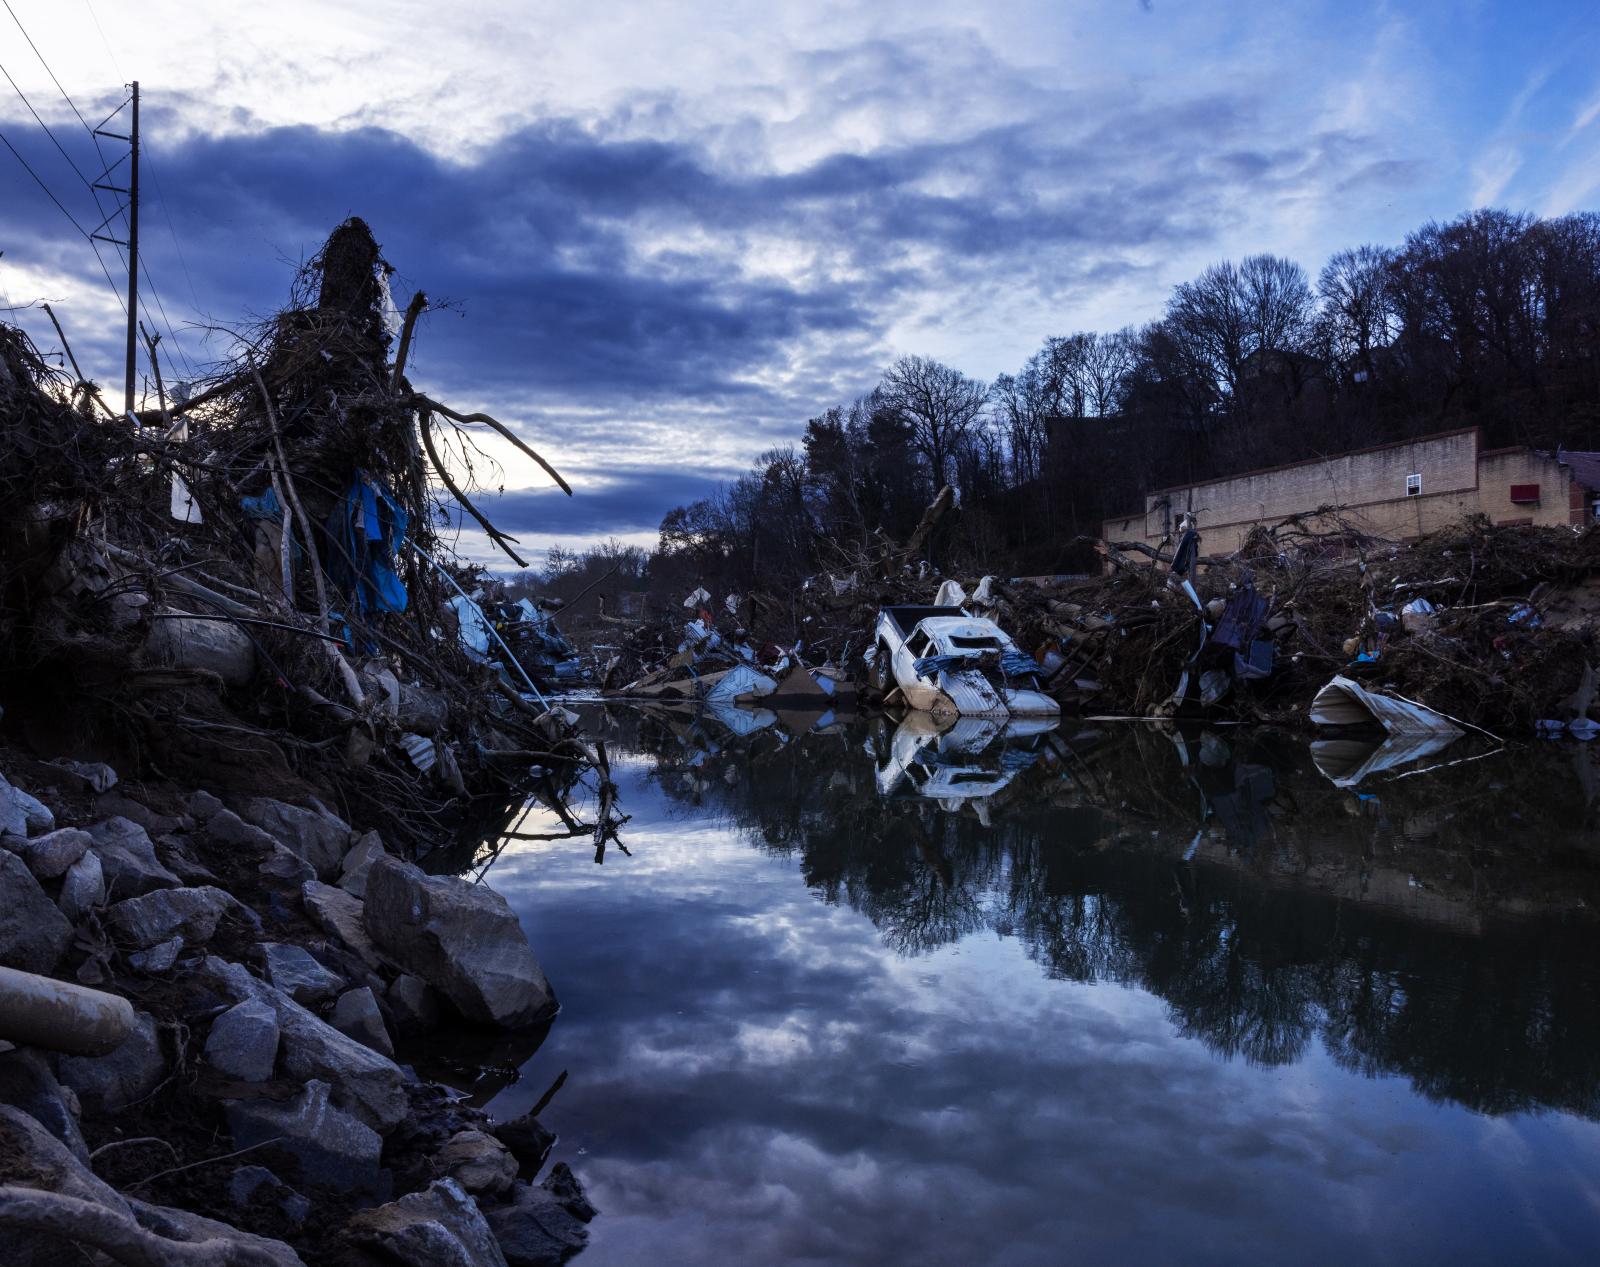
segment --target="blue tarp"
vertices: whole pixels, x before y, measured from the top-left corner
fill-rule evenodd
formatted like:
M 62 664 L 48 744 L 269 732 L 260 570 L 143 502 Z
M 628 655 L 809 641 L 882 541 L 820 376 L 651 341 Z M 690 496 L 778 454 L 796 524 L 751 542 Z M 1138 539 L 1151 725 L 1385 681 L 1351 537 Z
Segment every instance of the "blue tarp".
M 394 568 L 394 559 L 408 528 L 408 516 L 395 500 L 363 471 L 358 470 L 351 486 L 330 515 L 326 527 L 333 546 L 325 568 L 337 587 L 351 595 L 354 614 L 363 617 L 375 612 L 404 611 L 409 599 L 404 585 Z

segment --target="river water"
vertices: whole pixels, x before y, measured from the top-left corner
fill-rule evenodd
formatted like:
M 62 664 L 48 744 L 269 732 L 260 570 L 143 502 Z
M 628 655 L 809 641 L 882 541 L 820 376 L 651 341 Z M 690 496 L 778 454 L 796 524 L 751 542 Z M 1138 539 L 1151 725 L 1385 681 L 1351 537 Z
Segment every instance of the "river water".
M 485 876 L 515 907 L 564 1005 L 538 1050 L 508 1044 L 473 1085 L 498 1118 L 525 1112 L 564 1069 L 569 1077 L 541 1116 L 600 1209 L 583 1264 L 1595 1262 L 1600 1255 L 1600 856 L 1595 749 L 1564 745 L 1484 756 L 1456 747 L 1397 769 L 1361 750 L 1312 752 L 1303 738 L 1224 730 L 1187 734 L 1116 724 L 1007 739 L 978 727 L 947 736 L 879 721 L 798 734 L 815 718 L 783 719 L 742 737 L 711 716 L 599 714 L 630 821 L 598 865 L 591 841 L 510 839 Z M 524 837 L 553 833 L 560 822 L 535 807 L 516 827 Z

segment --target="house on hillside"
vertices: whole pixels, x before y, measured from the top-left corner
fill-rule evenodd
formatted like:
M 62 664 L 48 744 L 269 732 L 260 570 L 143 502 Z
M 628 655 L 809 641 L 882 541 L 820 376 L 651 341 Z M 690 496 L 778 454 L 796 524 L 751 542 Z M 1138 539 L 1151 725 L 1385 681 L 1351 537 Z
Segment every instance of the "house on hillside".
M 1600 452 L 1551 452 L 1522 447 L 1483 449 L 1481 429 L 1473 427 L 1146 493 L 1142 509 L 1105 520 L 1101 531 L 1106 540 L 1133 540 L 1156 546 L 1169 536 L 1185 512 L 1194 515 L 1208 553 L 1228 553 L 1239 547 L 1254 524 L 1272 525 L 1296 515 L 1308 516 L 1308 527 L 1318 527 L 1313 511 L 1338 506 L 1343 522 L 1380 538 L 1413 540 L 1470 514 L 1482 513 L 1498 524 L 1583 525 L 1594 521 L 1600 501 Z

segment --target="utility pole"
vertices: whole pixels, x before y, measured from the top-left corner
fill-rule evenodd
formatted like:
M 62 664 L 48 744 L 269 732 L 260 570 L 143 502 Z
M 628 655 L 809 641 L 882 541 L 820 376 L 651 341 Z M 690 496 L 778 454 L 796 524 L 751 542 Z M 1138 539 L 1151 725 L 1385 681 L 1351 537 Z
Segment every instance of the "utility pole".
M 139 258 L 139 135 L 140 120 L 139 83 L 133 80 L 131 100 L 129 227 L 125 388 L 125 413 L 132 414 L 134 409 L 136 366 L 137 302 L 137 282 Z
M 126 136 L 104 130 L 105 126 L 125 107 L 120 106 L 93 131 L 93 136 L 128 142 L 130 171 L 127 187 L 106 183 L 121 160 L 109 165 L 91 188 L 127 196 L 129 200 L 125 208 L 119 207 L 103 220 L 90 237 L 127 248 L 128 258 L 126 357 L 125 366 L 125 416 L 134 412 L 138 320 L 137 307 L 139 180 L 139 84 L 135 80 L 131 86 L 131 113 L 131 130 Z M 130 230 L 126 242 L 102 233 L 109 223 L 125 210 Z

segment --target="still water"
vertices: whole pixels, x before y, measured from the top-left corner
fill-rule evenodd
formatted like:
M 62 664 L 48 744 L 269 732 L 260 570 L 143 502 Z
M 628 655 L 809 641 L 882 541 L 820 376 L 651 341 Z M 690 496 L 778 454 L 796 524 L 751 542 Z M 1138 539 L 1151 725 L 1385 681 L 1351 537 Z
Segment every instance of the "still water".
M 486 877 L 517 909 L 564 1007 L 538 1051 L 508 1047 L 476 1091 L 500 1118 L 526 1111 L 563 1069 L 570 1076 L 542 1116 L 601 1211 L 582 1264 L 1600 1262 L 1600 807 L 1592 748 L 1555 747 L 1485 756 L 1451 750 L 1411 778 L 1367 752 L 1319 751 L 1296 737 L 1107 726 L 1009 738 L 979 729 L 952 736 L 880 722 L 796 734 L 779 722 L 740 736 L 712 716 L 601 715 L 629 823 L 600 865 L 583 841 L 510 840 Z M 536 836 L 560 825 L 536 810 L 517 829 Z

